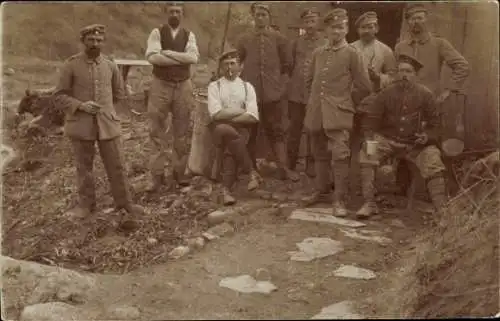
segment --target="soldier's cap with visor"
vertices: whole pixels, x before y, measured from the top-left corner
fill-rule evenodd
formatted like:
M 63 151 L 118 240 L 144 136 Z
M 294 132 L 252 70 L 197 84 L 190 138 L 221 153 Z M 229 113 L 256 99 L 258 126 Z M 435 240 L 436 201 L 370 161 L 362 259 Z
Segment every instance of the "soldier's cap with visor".
M 106 28 L 104 25 L 100 24 L 93 24 L 86 26 L 81 29 L 80 30 L 80 35 L 81 39 L 90 34 L 99 35 L 105 35 Z
M 418 60 L 414 57 L 410 55 L 404 54 L 400 54 L 397 59 L 398 63 L 402 62 L 407 63 L 413 66 L 416 72 L 418 72 L 424 65 Z
M 376 23 L 378 22 L 378 18 L 376 12 L 370 11 L 364 13 L 356 19 L 355 24 L 355 25 L 358 29 L 361 25 L 366 23 L 367 24 Z
M 262 2 L 253 2 L 251 6 L 251 13 L 254 14 L 257 9 L 262 9 L 268 12 L 269 16 L 271 14 L 270 10 L 270 6 L 266 3 Z
M 419 12 L 423 12 L 427 13 L 427 9 L 424 4 L 420 3 L 411 3 L 407 5 L 405 9 L 405 19 L 409 19 L 413 14 Z
M 219 63 L 221 63 L 225 60 L 230 59 L 235 59 L 235 58 L 239 60 L 240 57 L 237 49 L 229 49 L 222 53 L 220 57 L 219 58 Z
M 323 19 L 324 26 L 325 25 L 334 25 L 346 23 L 348 22 L 348 17 L 347 12 L 345 9 L 339 8 L 335 8 L 327 13 Z
M 318 9 L 314 7 L 310 7 L 312 8 L 307 8 L 302 11 L 299 18 L 304 19 L 312 17 L 319 17 L 320 15 L 320 13 Z

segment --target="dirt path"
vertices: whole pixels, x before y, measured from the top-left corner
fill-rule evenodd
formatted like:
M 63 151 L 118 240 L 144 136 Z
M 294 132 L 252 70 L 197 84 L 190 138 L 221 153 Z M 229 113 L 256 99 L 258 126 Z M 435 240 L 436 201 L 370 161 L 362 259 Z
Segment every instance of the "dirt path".
M 338 225 L 292 220 L 288 219 L 290 210 L 284 211 L 268 208 L 246 216 L 247 223 L 233 234 L 207 244 L 203 250 L 180 260 L 138 271 L 123 277 L 102 277 L 101 285 L 105 292 L 94 300 L 104 305 L 121 304 L 139 307 L 142 319 L 308 319 L 320 312 L 322 308 L 341 301 L 350 300 L 369 307 L 369 298 L 384 287 L 386 262 L 397 255 L 398 248 L 411 236 L 411 231 L 401 226 L 391 227 L 391 217 L 367 223 L 363 230 L 377 230 L 393 240 L 391 244 L 383 245 L 370 241 L 355 239 L 345 236 Z M 344 250 L 334 255 L 309 262 L 292 262 L 287 252 L 297 250 L 296 244 L 308 237 L 327 237 L 342 242 Z M 263 269 L 266 276 L 278 289 L 270 294 L 242 294 L 218 285 L 221 279 L 247 274 L 255 277 L 257 269 Z M 335 277 L 332 272 L 342 264 L 351 264 L 374 271 L 377 275 L 377 279 L 361 280 Z M 369 310 L 355 312 L 370 317 Z

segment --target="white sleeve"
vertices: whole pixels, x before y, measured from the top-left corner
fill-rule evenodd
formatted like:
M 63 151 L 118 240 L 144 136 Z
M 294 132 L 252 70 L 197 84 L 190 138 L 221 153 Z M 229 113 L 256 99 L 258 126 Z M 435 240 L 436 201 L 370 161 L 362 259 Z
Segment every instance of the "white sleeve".
M 145 55 L 146 60 L 147 59 L 153 54 L 160 53 L 162 49 L 160 32 L 158 28 L 154 28 L 156 29 L 153 29 L 148 38 L 147 43 L 147 47 Z
M 257 120 L 259 120 L 259 116 L 256 93 L 253 85 L 247 82 L 244 82 L 245 85 L 247 90 L 246 107 L 246 113 L 251 115 Z
M 214 81 L 209 84 L 208 89 L 208 110 L 210 117 L 212 117 L 219 112 L 222 108 L 222 107 L 219 90 L 218 88 L 217 81 Z
M 199 52 L 197 44 L 196 38 L 193 32 L 190 31 L 189 34 L 188 41 L 186 45 L 185 52 L 194 58 L 193 59 L 193 60 L 198 61 L 199 57 Z

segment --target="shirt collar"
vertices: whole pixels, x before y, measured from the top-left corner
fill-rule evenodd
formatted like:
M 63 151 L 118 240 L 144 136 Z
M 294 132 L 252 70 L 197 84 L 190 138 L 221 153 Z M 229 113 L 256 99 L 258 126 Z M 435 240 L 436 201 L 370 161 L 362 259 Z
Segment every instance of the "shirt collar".
M 348 45 L 348 44 L 345 38 L 341 42 L 333 46 L 332 46 L 329 42 L 326 48 L 327 50 L 331 50 L 336 51 L 343 48 L 344 47 Z
M 430 39 L 430 33 L 428 32 L 426 32 L 420 35 L 416 36 L 410 33 L 410 43 L 417 43 L 423 44 L 429 41 Z

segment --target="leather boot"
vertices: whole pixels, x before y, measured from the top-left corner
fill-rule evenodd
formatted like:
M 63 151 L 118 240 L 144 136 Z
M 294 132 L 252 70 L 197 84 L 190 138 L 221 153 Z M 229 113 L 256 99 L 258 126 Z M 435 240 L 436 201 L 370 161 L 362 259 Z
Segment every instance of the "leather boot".
M 227 187 L 224 187 L 222 191 L 222 197 L 223 205 L 226 206 L 234 205 L 236 203 L 236 199 L 233 197 L 231 193 Z
M 124 207 L 124 208 L 129 214 L 134 215 L 141 216 L 145 214 L 145 209 L 141 206 L 137 204 L 130 204 Z
M 249 190 L 247 191 L 252 191 L 258 188 L 262 181 L 262 179 L 258 172 L 257 171 L 252 169 L 249 176 L 250 177 L 247 188 Z
M 361 208 L 357 211 L 356 216 L 360 218 L 367 218 L 373 214 L 378 213 L 378 208 L 374 199 L 375 193 L 374 185 L 375 175 L 375 168 L 369 166 L 361 165 L 360 173 L 361 179 L 361 184 L 362 192 L 365 202 Z
M 347 216 L 348 212 L 345 203 L 345 195 L 347 190 L 348 182 L 349 168 L 349 164 L 345 159 L 340 161 L 335 161 L 334 166 L 334 179 L 335 187 L 334 194 L 333 215 L 335 216 L 342 217 Z
M 331 204 L 332 200 L 331 195 L 331 185 L 330 173 L 331 169 L 330 160 L 322 160 L 315 161 L 315 170 L 316 174 L 315 183 L 315 192 L 311 195 L 305 197 L 301 199 L 302 203 L 306 206 L 310 206 L 319 203 L 324 203 Z
M 166 179 L 164 175 L 153 175 L 152 178 L 152 184 L 149 186 L 148 191 L 149 192 L 154 193 L 158 192 L 161 188 L 162 186 L 166 185 Z
M 443 178 L 442 174 L 429 179 L 428 178 L 426 186 L 433 204 L 435 208 L 438 212 L 442 211 L 447 202 L 446 191 L 446 186 L 444 176 Z
M 313 194 L 306 196 L 301 199 L 301 202 L 305 207 L 310 206 L 321 203 L 330 204 L 331 204 L 332 200 L 331 193 L 328 191 L 314 191 Z
M 276 157 L 278 161 L 278 165 L 281 179 L 288 179 L 294 182 L 296 182 L 300 180 L 300 178 L 299 174 L 289 168 L 287 162 L 288 164 L 287 159 L 286 146 L 284 142 L 276 142 L 275 141 L 273 150 L 274 149 Z

